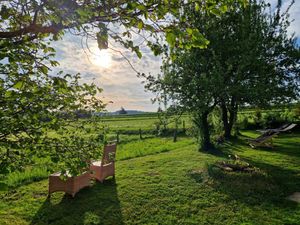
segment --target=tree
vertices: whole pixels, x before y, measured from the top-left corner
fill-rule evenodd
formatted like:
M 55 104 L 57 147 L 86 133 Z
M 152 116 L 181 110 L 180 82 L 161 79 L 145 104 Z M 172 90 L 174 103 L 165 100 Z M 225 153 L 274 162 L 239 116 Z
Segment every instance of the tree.
M 105 104 L 94 96 L 102 90 L 91 84 L 79 84 L 80 75 L 60 74 L 51 77 L 48 73 L 48 68 L 43 64 L 48 61 L 51 54 L 41 55 L 37 57 L 37 52 L 26 49 L 27 45 L 23 45 L 21 49 L 8 47 L 10 52 L 13 57 L 9 57 L 9 63 L 5 64 L 0 63 L 0 159 L 0 173 L 6 173 L 15 170 L 20 170 L 25 166 L 31 163 L 35 157 L 49 156 L 45 150 L 50 146 L 48 142 L 52 139 L 46 134 L 54 130 L 58 131 L 72 123 L 77 119 L 76 110 L 103 110 Z M 66 146 L 62 147 L 65 142 L 65 138 L 61 140 L 53 139 L 52 144 L 56 145 L 61 148 L 51 152 L 51 158 L 55 163 L 58 156 L 67 151 Z M 77 137 L 74 141 L 74 145 L 79 143 Z M 73 163 L 73 167 L 78 166 L 78 163 Z M 64 159 L 72 161 L 69 153 L 69 158 Z M 27 43 L 32 47 L 35 43 Z M 71 140 L 69 140 L 67 145 L 71 145 Z M 57 141 L 62 144 L 57 145 Z M 73 155 L 73 159 L 78 156 Z M 63 161 L 63 156 L 59 158 Z M 35 53 L 34 57 L 30 56 Z
M 210 68 L 215 68 L 212 60 L 208 57 L 210 53 L 202 54 L 201 49 L 192 49 L 189 51 L 184 52 L 180 50 L 176 53 L 176 58 L 172 60 L 169 58 L 165 60 L 162 70 L 164 76 L 159 76 L 155 80 L 153 76 L 147 77 L 149 82 L 147 83 L 146 88 L 157 93 L 158 96 L 168 94 L 170 100 L 172 100 L 179 107 L 192 114 L 194 124 L 197 128 L 200 144 L 199 149 L 207 150 L 211 149 L 212 145 L 210 139 L 208 116 L 217 103 L 213 97 L 219 92 L 213 81 L 217 80 L 218 71 L 211 70 Z
M 154 53 L 158 54 L 162 52 L 163 47 L 159 42 L 160 35 L 164 34 L 166 40 L 170 45 L 172 50 L 175 46 L 183 48 L 207 46 L 207 41 L 199 30 L 190 26 L 182 9 L 186 4 L 198 11 L 210 11 L 216 14 L 226 11 L 226 6 L 231 0 L 216 1 L 212 0 L 207 2 L 191 0 L 187 1 L 180 0 L 164 1 L 149 0 L 143 1 L 131 0 L 127 1 L 69 0 L 3 0 L 0 5 L 0 76 L 1 116 L 0 138 L 1 170 L 6 172 L 21 168 L 19 164 L 25 164 L 31 158 L 42 152 L 42 140 L 48 146 L 59 141 L 47 139 L 47 130 L 58 130 L 73 118 L 73 113 L 79 110 L 103 109 L 104 105 L 101 100 L 96 98 L 97 91 L 102 91 L 94 85 L 80 84 L 78 75 L 51 74 L 51 68 L 60 65 L 52 59 L 56 52 L 51 46 L 52 42 L 62 37 L 65 32 L 69 32 L 90 39 L 97 41 L 99 49 L 109 48 L 108 42 L 110 38 L 136 53 L 138 57 L 142 56 L 138 44 L 134 44 L 134 34 L 142 37 Z M 66 146 L 50 147 L 49 152 L 54 150 L 53 162 L 57 161 L 66 160 L 65 165 L 73 168 L 85 166 L 78 152 L 67 149 L 77 149 L 73 146 L 83 146 L 82 141 L 77 140 L 75 135 L 72 140 L 66 140 Z M 120 28 L 121 32 L 116 32 L 115 26 Z M 149 37 L 145 37 L 144 30 Z M 74 174 L 77 169 L 73 169 Z
M 299 48 L 295 47 L 295 40 L 287 36 L 287 28 L 289 24 L 287 14 L 280 16 L 279 12 L 270 15 L 266 13 L 266 4 L 262 2 L 251 1 L 246 7 L 242 7 L 238 4 L 226 13 L 216 17 L 206 13 L 200 13 L 191 9 L 186 11 L 188 20 L 206 36 L 211 43 L 204 49 L 176 49 L 175 56 L 165 59 L 162 71 L 163 75 L 158 77 L 148 76 L 148 83 L 145 87 L 157 93 L 167 90 L 168 95 L 177 100 L 179 104 L 192 114 L 194 123 L 199 131 L 202 149 L 206 150 L 211 148 L 209 125 L 207 118 L 214 107 L 219 106 L 222 111 L 222 118 L 226 138 L 230 137 L 233 125 L 236 120 L 239 105 L 246 104 L 264 105 L 282 101 L 291 101 L 299 96 Z
M 247 7 L 242 8 L 237 5 L 235 10 L 223 14 L 221 19 L 216 23 L 216 27 L 210 29 L 215 32 L 212 32 L 206 36 L 212 41 L 209 47 L 215 52 L 216 58 L 220 66 L 220 70 L 223 74 L 220 89 L 219 106 L 222 111 L 222 118 L 225 138 L 230 138 L 232 129 L 237 117 L 238 107 L 245 104 L 257 106 L 266 107 L 271 104 L 286 102 L 290 102 L 299 97 L 299 73 L 300 51 L 296 45 L 294 36 L 288 37 L 287 29 L 290 23 L 288 17 L 288 11 L 280 13 L 281 1 L 278 1 L 277 9 L 274 13 L 270 13 L 269 5 L 261 1 L 251 1 Z
M 71 145 L 71 140 L 64 139 L 60 140 L 50 138 L 47 133 L 54 130 L 59 131 L 76 119 L 75 114 L 76 110 L 103 110 L 105 104 L 94 96 L 102 91 L 93 84 L 80 84 L 80 78 L 79 74 L 74 75 L 61 73 L 55 74 L 51 74 L 50 66 L 57 66 L 58 63 L 52 59 L 55 50 L 38 39 L 35 40 L 25 39 L 18 41 L 13 39 L 0 39 L 0 131 L 0 173 L 6 173 L 16 170 L 22 170 L 26 165 L 31 164 L 34 158 L 39 157 L 50 157 L 53 161 L 57 163 L 57 159 L 73 162 L 73 167 L 82 167 L 79 161 L 73 160 L 79 158 L 78 153 L 70 151 L 66 147 Z M 50 140 L 52 140 L 52 145 L 58 146 L 51 152 L 46 153 L 46 147 L 49 147 Z M 69 157 L 57 157 L 68 151 L 70 152 Z M 75 145 L 81 146 L 77 139 L 73 139 Z

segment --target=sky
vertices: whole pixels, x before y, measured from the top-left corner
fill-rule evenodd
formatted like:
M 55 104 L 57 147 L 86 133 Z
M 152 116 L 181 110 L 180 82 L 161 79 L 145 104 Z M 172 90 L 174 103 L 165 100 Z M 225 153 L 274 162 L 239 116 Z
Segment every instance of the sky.
M 132 69 L 131 65 L 138 71 L 142 73 L 157 75 L 160 71 L 161 61 L 161 57 L 155 57 L 150 50 L 141 45 L 143 56 L 141 60 L 133 53 L 129 50 L 123 48 L 113 43 L 109 43 L 111 48 L 121 51 L 130 62 L 131 66 L 127 61 L 119 52 L 108 49 L 100 51 L 97 47 L 96 41 L 90 40 L 88 43 L 88 49 L 81 44 L 81 38 L 67 33 L 62 40 L 55 43 L 54 47 L 57 52 L 56 58 L 60 64 L 55 70 L 61 70 L 67 73 L 75 74 L 80 72 L 83 82 L 89 83 L 93 82 L 98 86 L 104 89 L 100 96 L 105 102 L 110 102 L 107 107 L 107 111 L 115 111 L 123 107 L 128 110 L 157 111 L 158 105 L 152 103 L 151 98 L 155 97 L 152 93 L 146 92 L 142 83 L 142 79 L 136 76 L 136 72 Z M 298 39 L 298 44 L 300 44 L 300 0 L 296 0 L 290 11 L 290 18 L 294 20 L 288 30 L 290 34 L 294 33 Z M 286 9 L 291 0 L 283 0 L 283 9 Z M 273 8 L 276 6 L 277 0 L 269 0 Z

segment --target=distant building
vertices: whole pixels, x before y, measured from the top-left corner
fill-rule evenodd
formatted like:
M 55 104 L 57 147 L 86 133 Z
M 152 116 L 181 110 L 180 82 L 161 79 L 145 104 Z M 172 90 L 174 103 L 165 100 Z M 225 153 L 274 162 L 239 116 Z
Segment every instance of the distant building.
M 122 115 L 127 114 L 127 112 L 122 106 L 121 108 L 118 112 L 118 114 Z

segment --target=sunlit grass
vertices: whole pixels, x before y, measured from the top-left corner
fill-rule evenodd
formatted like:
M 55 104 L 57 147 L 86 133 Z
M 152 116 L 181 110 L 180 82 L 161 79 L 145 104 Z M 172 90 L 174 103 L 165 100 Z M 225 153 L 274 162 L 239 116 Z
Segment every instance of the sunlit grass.
M 116 165 L 116 180 L 108 179 L 103 184 L 97 183 L 91 187 L 80 191 L 74 199 L 65 196 L 61 193 L 53 193 L 50 202 L 47 198 L 48 181 L 44 180 L 21 186 L 4 193 L 0 194 L 0 224 L 35 224 L 230 224 L 298 224 L 300 220 L 300 205 L 286 200 L 287 195 L 299 190 L 300 184 L 300 138 L 299 133 L 281 135 L 275 139 L 275 149 L 250 149 L 243 137 L 218 147 L 226 154 L 213 155 L 197 151 L 197 146 L 193 144 L 178 148 L 171 151 L 134 158 L 127 160 L 117 160 Z M 259 170 L 254 173 L 226 172 L 210 168 L 213 163 L 227 158 L 227 154 L 236 154 Z M 131 148 L 144 147 L 138 139 L 124 141 L 123 146 L 129 149 Z M 143 140 L 154 148 L 160 144 L 152 143 L 156 138 Z M 245 131 L 244 135 L 256 135 L 258 134 Z M 177 144 L 187 142 L 182 138 Z M 124 150 L 120 146 L 118 154 Z

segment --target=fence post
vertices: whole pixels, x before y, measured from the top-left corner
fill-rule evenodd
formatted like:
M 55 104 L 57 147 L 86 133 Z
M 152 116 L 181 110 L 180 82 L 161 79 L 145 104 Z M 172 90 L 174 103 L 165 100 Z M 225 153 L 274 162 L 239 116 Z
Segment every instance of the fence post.
M 173 142 L 177 142 L 177 133 L 178 125 L 178 121 L 176 118 L 175 123 L 175 127 L 173 137 Z
M 139 131 L 139 135 L 141 140 L 143 139 L 142 136 L 142 131 L 140 127 Z
M 118 144 L 120 142 L 119 135 L 119 131 L 117 131 L 117 133 L 116 140 Z

